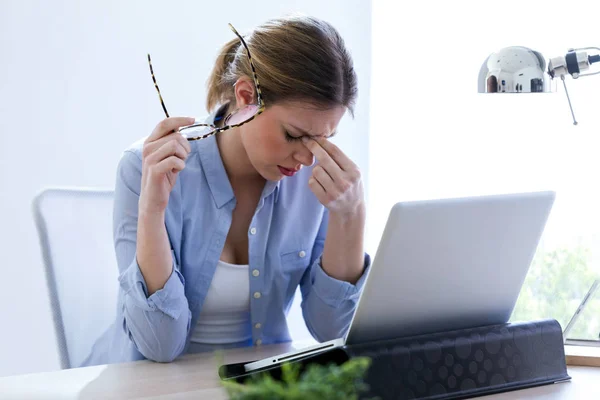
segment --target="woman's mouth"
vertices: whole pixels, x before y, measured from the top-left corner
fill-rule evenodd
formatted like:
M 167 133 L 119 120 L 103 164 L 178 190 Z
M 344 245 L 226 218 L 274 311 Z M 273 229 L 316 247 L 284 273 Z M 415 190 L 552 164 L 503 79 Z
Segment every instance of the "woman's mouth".
M 292 176 L 298 171 L 294 169 L 289 169 L 278 165 L 278 167 L 280 171 L 283 175 L 291 177 Z

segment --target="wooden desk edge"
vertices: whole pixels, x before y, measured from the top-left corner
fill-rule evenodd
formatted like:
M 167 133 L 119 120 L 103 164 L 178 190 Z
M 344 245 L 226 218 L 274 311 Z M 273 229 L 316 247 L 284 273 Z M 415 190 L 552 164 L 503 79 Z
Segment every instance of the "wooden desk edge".
M 565 345 L 566 365 L 573 366 L 600 367 L 600 347 Z

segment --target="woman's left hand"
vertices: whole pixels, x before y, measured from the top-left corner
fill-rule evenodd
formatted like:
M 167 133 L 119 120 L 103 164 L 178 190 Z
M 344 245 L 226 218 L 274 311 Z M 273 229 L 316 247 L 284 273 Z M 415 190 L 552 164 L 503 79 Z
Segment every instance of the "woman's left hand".
M 346 217 L 362 212 L 364 208 L 364 193 L 360 170 L 357 165 L 344 154 L 337 146 L 326 139 L 321 137 L 310 138 L 305 136 L 302 141 L 315 157 L 318 163 L 313 169 L 308 182 L 309 186 L 318 199 L 331 213 Z

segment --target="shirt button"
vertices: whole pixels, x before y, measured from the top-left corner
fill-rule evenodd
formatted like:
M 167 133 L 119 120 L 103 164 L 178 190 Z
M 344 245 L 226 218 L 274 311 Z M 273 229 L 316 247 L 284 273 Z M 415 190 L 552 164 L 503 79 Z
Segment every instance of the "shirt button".
M 260 274 L 259 270 L 255 269 L 252 271 L 252 275 L 255 277 L 258 277 Z
M 261 323 L 256 323 L 255 326 L 256 329 L 260 329 L 261 327 Z
M 257 231 L 256 228 L 252 227 L 254 228 L 251 228 L 250 233 L 253 235 L 255 235 Z
M 306 254 L 305 251 L 300 251 L 298 254 L 300 258 L 304 258 Z
M 254 296 L 255 299 L 259 299 L 261 297 L 261 293 L 259 292 L 255 292 L 253 296 Z
M 256 340 L 256 344 L 257 346 L 261 346 L 262 345 L 262 341 L 263 340 L 260 339 Z

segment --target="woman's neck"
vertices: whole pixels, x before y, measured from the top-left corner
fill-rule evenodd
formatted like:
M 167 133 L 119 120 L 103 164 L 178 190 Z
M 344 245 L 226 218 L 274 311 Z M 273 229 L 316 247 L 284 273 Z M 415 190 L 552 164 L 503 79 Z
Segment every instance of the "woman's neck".
M 217 143 L 224 166 L 230 181 L 233 185 L 238 182 L 247 182 L 265 183 L 265 179 L 258 173 L 251 163 L 241 140 L 239 128 L 233 128 L 229 130 L 217 133 L 216 138 Z

